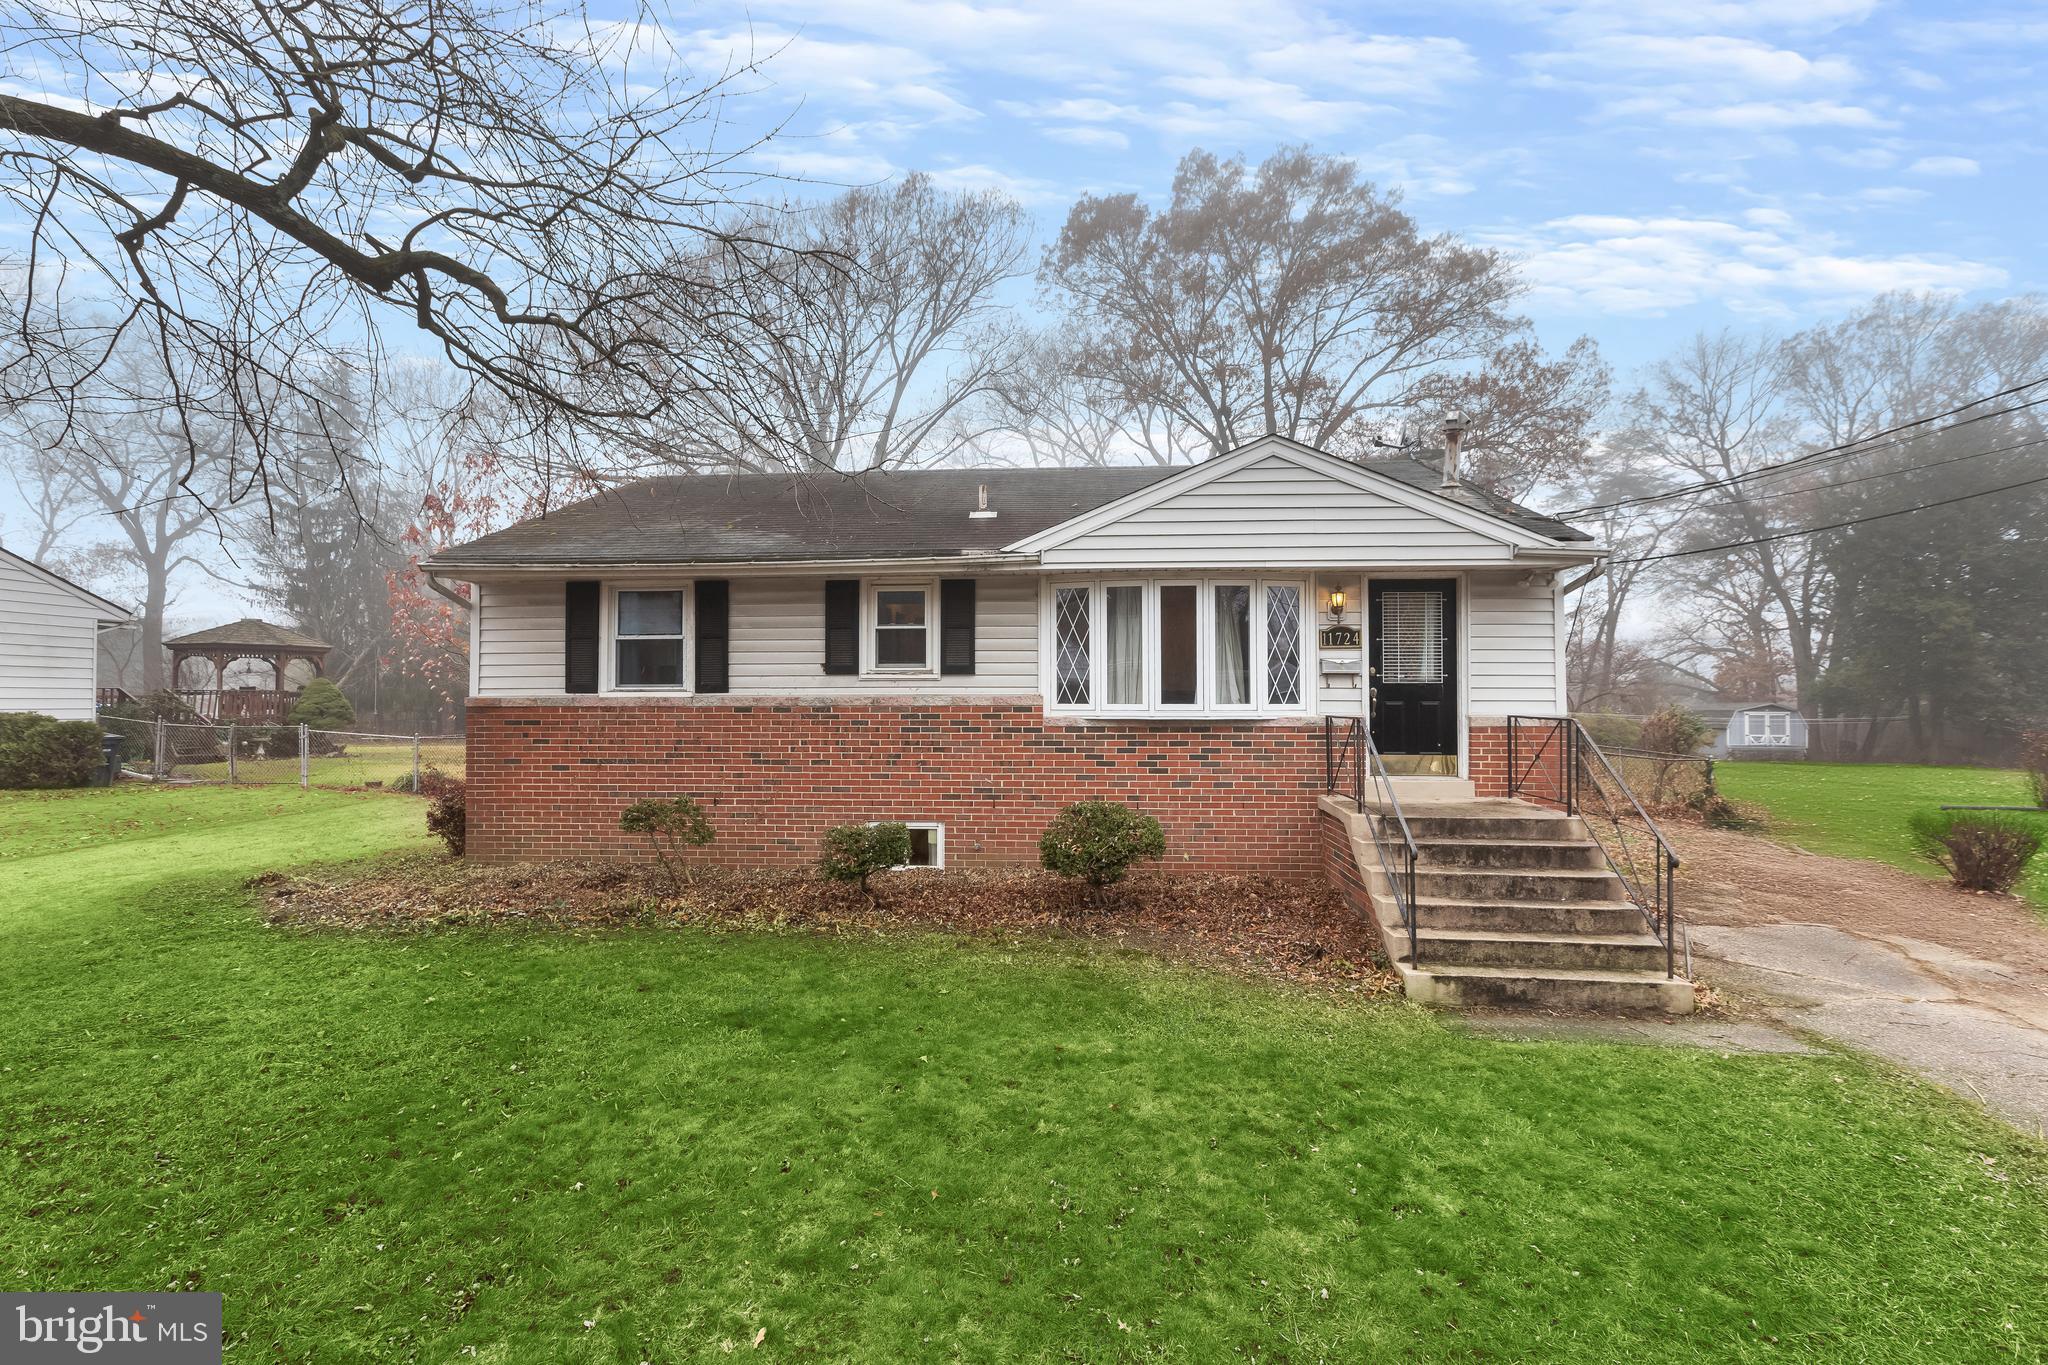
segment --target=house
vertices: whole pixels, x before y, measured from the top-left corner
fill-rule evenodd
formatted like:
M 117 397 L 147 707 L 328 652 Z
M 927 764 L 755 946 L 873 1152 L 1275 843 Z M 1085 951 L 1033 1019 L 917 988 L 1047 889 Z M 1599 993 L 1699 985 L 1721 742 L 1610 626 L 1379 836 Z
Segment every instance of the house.
M 1712 742 L 1711 754 L 1717 758 L 1749 758 L 1782 759 L 1805 758 L 1808 748 L 1809 730 L 1807 720 L 1794 706 L 1781 702 L 1735 704 L 1729 710 L 1724 722 L 1717 716 L 1713 719 L 1720 724 Z
M 470 855 L 495 860 L 635 851 L 616 826 L 619 810 L 640 796 L 689 793 L 711 806 L 717 859 L 742 866 L 808 863 L 832 824 L 901 819 L 917 830 L 919 860 L 941 865 L 1031 861 L 1050 816 L 1077 799 L 1121 799 L 1162 819 L 1176 864 L 1313 876 L 1319 866 L 1317 806 L 1325 785 L 1325 717 L 1358 717 L 1376 683 L 1372 730 L 1387 763 L 1417 793 L 1506 794 L 1506 716 L 1565 713 L 1564 596 L 1602 551 L 1584 532 L 1456 481 L 1455 459 L 1354 462 L 1270 435 L 1193 467 L 943 470 L 791 483 L 765 475 L 648 478 L 431 557 L 427 572 L 473 586 L 468 810 Z
M 97 640 L 99 630 L 133 622 L 133 613 L 34 562 L 0 547 L 0 712 L 35 712 L 63 720 L 92 720 L 95 715 Z

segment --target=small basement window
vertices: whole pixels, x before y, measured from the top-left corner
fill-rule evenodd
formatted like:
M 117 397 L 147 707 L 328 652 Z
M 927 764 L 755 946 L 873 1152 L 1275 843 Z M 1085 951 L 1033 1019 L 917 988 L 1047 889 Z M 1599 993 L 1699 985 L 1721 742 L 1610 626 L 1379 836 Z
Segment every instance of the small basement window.
M 936 822 L 906 822 L 910 843 L 910 859 L 903 868 L 944 868 L 944 825 Z

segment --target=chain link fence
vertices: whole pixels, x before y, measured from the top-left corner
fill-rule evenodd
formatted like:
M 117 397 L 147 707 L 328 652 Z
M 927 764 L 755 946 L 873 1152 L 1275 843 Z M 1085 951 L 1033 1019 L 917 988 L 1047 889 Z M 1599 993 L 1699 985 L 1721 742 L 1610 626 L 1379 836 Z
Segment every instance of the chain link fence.
M 303 726 L 193 723 L 101 716 L 104 733 L 121 736 L 120 763 L 125 776 L 158 782 L 298 785 L 302 787 L 414 789 L 421 771 L 433 770 L 460 777 L 464 770 L 464 738 L 317 730 Z
M 1648 811 L 1663 811 L 1700 804 L 1714 791 L 1714 760 L 1700 755 L 1685 755 L 1603 744 L 1601 748 L 1620 777 Z

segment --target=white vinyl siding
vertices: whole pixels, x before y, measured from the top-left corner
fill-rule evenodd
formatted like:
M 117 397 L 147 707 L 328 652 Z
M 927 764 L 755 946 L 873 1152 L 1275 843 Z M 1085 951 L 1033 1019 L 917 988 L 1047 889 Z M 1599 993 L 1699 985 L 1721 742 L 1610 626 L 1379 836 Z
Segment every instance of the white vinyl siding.
M 734 579 L 730 589 L 730 679 L 732 692 L 777 695 L 838 692 L 929 692 L 936 695 L 975 693 L 1029 694 L 1038 691 L 1038 579 L 1028 575 L 978 578 L 976 585 L 976 672 L 968 676 L 824 675 L 824 576 Z M 929 610 L 939 611 L 935 592 Z M 930 645 L 936 658 L 937 634 Z M 895 581 L 877 576 L 872 583 Z
M 0 556 L 0 712 L 35 712 L 62 720 L 91 720 L 95 713 L 97 622 L 108 614 L 105 608 L 34 569 Z
M 473 648 L 477 651 L 476 692 L 485 696 L 517 696 L 562 693 L 564 684 L 565 583 L 556 581 L 486 583 L 476 586 L 477 605 L 473 618 Z
M 1349 562 L 1385 567 L 1465 565 L 1511 558 L 1509 544 L 1407 506 L 1376 492 L 1353 487 L 1276 454 L 1044 551 L 1041 561 L 1049 568 L 1065 566 L 1212 569 L 1295 566 L 1316 567 Z
M 1521 583 L 1522 574 L 1470 574 L 1467 586 L 1468 649 L 1467 654 L 1469 712 L 1476 722 L 1514 714 L 1549 715 L 1559 713 L 1559 619 L 1553 582 Z

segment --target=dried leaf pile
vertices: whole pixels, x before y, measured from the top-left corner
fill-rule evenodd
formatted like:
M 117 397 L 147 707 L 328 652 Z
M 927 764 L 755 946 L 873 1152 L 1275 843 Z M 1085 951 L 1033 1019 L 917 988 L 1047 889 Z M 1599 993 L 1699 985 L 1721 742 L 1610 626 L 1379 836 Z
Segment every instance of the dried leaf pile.
M 872 907 L 851 887 L 827 883 L 807 871 L 747 872 L 700 868 L 679 888 L 648 865 L 602 861 L 487 866 L 421 854 L 303 875 L 268 874 L 252 883 L 265 890 L 271 924 L 360 931 L 427 932 L 451 928 L 524 925 L 566 931 L 679 926 L 834 933 L 942 932 L 1011 939 L 1021 934 L 1085 939 L 1304 985 L 1374 996 L 1397 992 L 1371 929 L 1321 884 L 1252 876 L 1135 873 L 1095 904 L 1077 886 L 1036 870 L 987 869 L 907 872 L 878 876 Z

